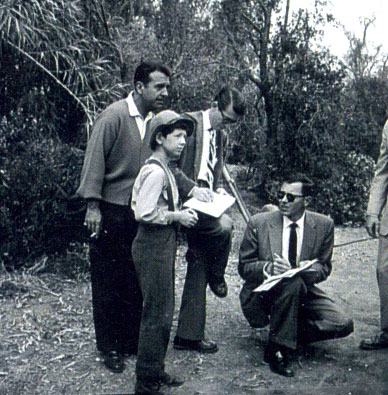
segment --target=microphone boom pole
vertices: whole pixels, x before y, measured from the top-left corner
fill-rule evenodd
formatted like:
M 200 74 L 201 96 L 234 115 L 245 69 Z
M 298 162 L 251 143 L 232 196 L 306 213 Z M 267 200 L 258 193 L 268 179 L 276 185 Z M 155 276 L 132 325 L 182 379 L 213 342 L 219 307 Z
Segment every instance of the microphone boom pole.
M 235 197 L 240 211 L 243 217 L 247 224 L 250 220 L 251 216 L 245 204 L 237 187 L 235 180 L 231 177 L 229 172 L 227 169 L 226 165 L 224 165 L 222 170 L 223 176 L 234 197 Z

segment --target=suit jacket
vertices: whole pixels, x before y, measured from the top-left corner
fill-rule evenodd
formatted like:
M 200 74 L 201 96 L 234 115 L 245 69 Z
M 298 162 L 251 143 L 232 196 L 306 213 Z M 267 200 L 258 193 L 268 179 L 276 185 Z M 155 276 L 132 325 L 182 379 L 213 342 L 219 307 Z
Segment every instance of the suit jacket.
M 380 234 L 384 236 L 388 235 L 388 212 L 387 205 L 388 179 L 388 121 L 386 121 L 383 129 L 381 146 L 380 147 L 380 154 L 376 165 L 374 177 L 371 186 L 367 211 L 367 214 L 375 214 L 381 216 Z
M 274 261 L 274 254 L 282 256 L 282 241 L 283 215 L 278 211 L 267 213 L 260 213 L 253 216 L 246 229 L 240 249 L 238 270 L 240 275 L 245 281 L 240 296 L 241 303 L 244 314 L 252 326 L 259 327 L 265 326 L 268 322 L 267 315 L 255 309 L 254 298 L 259 298 L 260 294 L 252 291 L 265 280 L 263 270 L 266 263 Z M 314 212 L 306 211 L 304 230 L 300 261 L 318 259 L 317 263 L 313 264 L 311 268 L 305 272 L 301 273 L 308 288 L 312 292 L 320 295 L 323 293 L 314 284 L 325 280 L 331 272 L 331 260 L 334 241 L 334 223 L 330 218 Z
M 194 132 L 187 140 L 185 148 L 181 155 L 178 165 L 189 178 L 197 181 L 200 169 L 203 140 L 203 111 L 188 113 L 188 114 L 195 122 L 195 128 Z M 216 190 L 221 178 L 224 161 L 224 148 L 226 144 L 226 135 L 221 131 L 217 131 L 216 136 L 216 152 L 217 162 L 214 171 L 214 178 L 213 189 Z

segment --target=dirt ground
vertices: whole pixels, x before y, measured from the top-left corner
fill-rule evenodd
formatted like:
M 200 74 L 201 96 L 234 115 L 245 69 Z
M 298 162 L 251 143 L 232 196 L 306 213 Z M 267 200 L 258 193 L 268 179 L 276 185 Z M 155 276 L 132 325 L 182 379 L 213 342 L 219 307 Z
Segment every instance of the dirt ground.
M 361 339 L 376 332 L 379 327 L 379 310 L 375 271 L 377 241 L 373 240 L 336 248 L 334 252 L 333 273 L 322 286 L 355 321 L 355 332 L 348 338 L 318 343 L 308 349 L 299 362 L 295 361 L 296 378 L 285 378 L 273 373 L 262 362 L 266 331 L 252 330 L 241 313 L 238 296 L 242 282 L 237 272 L 236 261 L 244 225 L 240 215 L 237 211 L 232 211 L 235 222 L 233 254 L 227 270 L 229 296 L 225 299 L 218 299 L 208 290 L 207 337 L 218 342 L 220 350 L 217 354 L 203 355 L 195 352 L 179 351 L 169 348 L 165 369 L 186 379 L 185 385 L 177 389 L 165 389 L 166 394 L 186 395 L 263 394 L 388 394 L 388 350 L 367 352 L 359 350 L 358 345 Z M 91 309 L 90 281 L 79 281 L 60 279 L 48 274 L 34 275 L 28 273 L 13 275 L 2 273 L 0 279 L 0 394 L 133 394 L 135 357 L 126 360 L 126 370 L 121 374 L 115 374 L 105 369 L 95 348 Z M 184 245 L 179 250 L 177 265 L 176 313 L 171 339 L 175 334 L 180 298 L 185 276 Z M 336 243 L 367 237 L 364 229 L 353 228 L 336 228 Z

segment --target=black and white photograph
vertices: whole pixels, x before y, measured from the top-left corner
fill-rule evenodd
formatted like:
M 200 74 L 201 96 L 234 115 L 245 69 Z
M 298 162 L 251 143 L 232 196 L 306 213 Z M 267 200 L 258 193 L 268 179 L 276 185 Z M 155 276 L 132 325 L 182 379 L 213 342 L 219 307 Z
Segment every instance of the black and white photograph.
M 388 390 L 388 1 L 378 0 L 0 0 L 0 395 L 387 395 Z

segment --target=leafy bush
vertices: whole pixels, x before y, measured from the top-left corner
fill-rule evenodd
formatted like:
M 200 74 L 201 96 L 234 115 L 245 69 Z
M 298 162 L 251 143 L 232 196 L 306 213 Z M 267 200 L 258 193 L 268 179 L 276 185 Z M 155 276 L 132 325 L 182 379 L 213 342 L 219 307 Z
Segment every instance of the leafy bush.
M 317 210 L 330 215 L 337 224 L 350 225 L 359 225 L 363 223 L 367 206 L 371 180 L 373 176 L 374 160 L 370 157 L 353 151 L 346 155 L 342 163 L 336 165 L 337 170 L 331 179 L 326 179 L 317 180 L 317 197 L 315 200 L 315 206 Z
M 310 206 L 310 208 L 316 211 L 330 216 L 334 220 L 336 224 L 349 225 L 359 225 L 363 223 L 365 215 L 371 180 L 373 176 L 374 162 L 372 158 L 352 151 L 336 162 L 332 161 L 330 165 L 331 169 L 329 177 L 310 176 L 315 184 L 315 189 L 314 198 Z M 279 189 L 281 185 L 281 176 L 272 179 L 266 183 L 266 190 L 270 201 L 276 203 L 276 193 Z
M 13 268 L 22 265 L 23 260 L 29 260 L 42 254 L 64 251 L 74 238 L 79 238 L 82 233 L 82 225 L 83 207 L 71 199 L 78 181 L 83 157 L 82 151 L 73 148 L 57 139 L 45 137 L 34 119 L 24 119 L 21 114 L 15 113 L 11 122 L 4 117 L 0 124 L 0 195 L 1 199 L 0 210 L 1 231 L 0 236 L 0 249 L 1 257 L 7 267 Z

